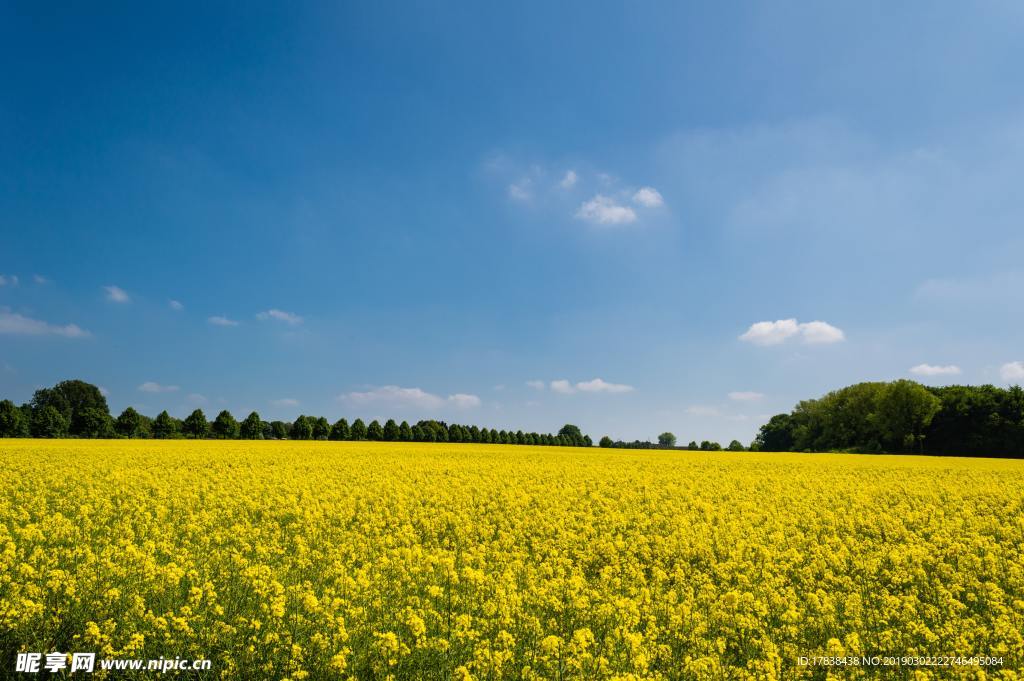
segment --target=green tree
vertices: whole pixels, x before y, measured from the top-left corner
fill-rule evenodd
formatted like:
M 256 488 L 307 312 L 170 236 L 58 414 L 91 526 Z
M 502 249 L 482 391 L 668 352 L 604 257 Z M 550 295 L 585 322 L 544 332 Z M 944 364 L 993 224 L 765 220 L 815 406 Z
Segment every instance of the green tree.
M 388 419 L 383 428 L 383 439 L 386 441 L 398 441 L 400 438 L 400 434 L 399 427 L 393 419 Z
M 662 447 L 671 448 L 675 447 L 676 443 L 676 436 L 672 433 L 666 431 L 659 435 L 658 438 L 659 445 Z
M 195 409 L 184 421 L 183 428 L 183 432 L 189 437 L 197 439 L 205 438 L 209 435 L 210 427 L 204 413 L 201 409 Z
M 285 423 L 279 420 L 275 420 L 270 423 L 272 436 L 274 439 L 281 440 L 287 439 L 288 435 L 288 429 Z
M 407 442 L 413 440 L 413 433 L 411 427 L 407 421 L 403 420 L 399 427 L 399 440 Z
M 109 415 L 109 409 L 106 399 L 102 394 L 99 388 L 82 380 L 65 380 L 50 388 L 41 389 L 36 391 L 31 402 L 33 410 L 37 410 L 49 405 L 60 411 L 69 424 L 68 433 L 75 436 L 89 436 L 86 431 L 87 425 L 82 419 L 85 409 L 97 409 Z
M 313 439 L 320 440 L 327 440 L 329 437 L 331 426 L 325 417 L 321 416 L 314 419 L 312 423 L 313 427 Z
M 613 446 L 613 441 L 607 434 L 600 439 L 599 444 L 600 448 L 609 448 Z
M 295 440 L 309 440 L 313 438 L 314 428 L 313 430 L 314 423 L 312 419 L 305 415 L 299 415 L 292 424 L 289 434 L 290 439 Z
M 30 422 L 25 417 L 23 412 L 11 400 L 0 401 L 0 437 L 5 438 L 15 438 L 28 437 L 30 434 Z
M 351 431 L 348 423 L 345 418 L 341 418 L 333 425 L 330 434 L 329 439 L 336 441 L 343 441 L 351 439 Z
M 719 451 L 722 449 L 720 444 L 713 441 L 708 441 L 706 440 L 701 442 L 700 446 L 700 450 L 705 451 Z
M 358 418 L 353 422 L 351 432 L 353 440 L 367 440 L 367 429 L 362 419 Z
M 142 437 L 145 431 L 142 417 L 135 409 L 129 406 L 117 418 L 115 424 L 115 429 L 117 433 L 124 437 L 133 438 Z
M 920 384 L 907 380 L 897 380 L 887 385 L 881 394 L 875 414 L 874 423 L 879 428 L 882 441 L 886 451 L 895 452 L 923 452 L 924 434 L 936 413 L 940 410 L 941 404 L 940 400 Z
M 41 438 L 61 438 L 68 436 L 69 421 L 55 406 L 47 405 L 40 408 L 33 409 L 30 430 L 32 437 Z
M 381 426 L 376 419 L 371 422 L 367 428 L 367 439 L 373 441 L 379 441 L 383 439 L 383 432 Z
M 211 427 L 211 432 L 214 438 L 221 439 L 239 439 L 240 430 L 238 422 L 228 410 L 222 410 L 215 419 Z
M 173 418 L 164 410 L 157 416 L 152 425 L 152 434 L 154 438 L 163 439 L 175 438 L 178 434 L 177 425 Z
M 565 444 L 578 446 L 582 444 L 583 440 L 583 436 L 579 427 L 571 424 L 566 424 L 559 430 L 558 435 L 566 440 Z
M 241 424 L 239 430 L 241 439 L 252 440 L 264 439 L 263 430 L 263 423 L 261 418 L 256 411 L 252 411 L 244 420 Z
M 772 452 L 785 452 L 792 451 L 794 446 L 794 431 L 795 423 L 793 417 L 788 414 L 778 414 L 770 418 L 767 424 L 762 425 L 752 447 L 756 446 L 759 451 Z
M 727 448 L 728 451 L 745 451 L 744 446 L 739 441 L 734 439 L 729 444 Z

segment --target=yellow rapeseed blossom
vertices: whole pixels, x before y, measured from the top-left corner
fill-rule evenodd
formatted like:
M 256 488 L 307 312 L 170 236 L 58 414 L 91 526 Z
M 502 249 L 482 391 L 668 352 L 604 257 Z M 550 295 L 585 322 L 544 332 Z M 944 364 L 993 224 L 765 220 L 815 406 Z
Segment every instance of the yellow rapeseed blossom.
M 1024 666 L 1024 461 L 881 456 L 619 451 L 473 445 L 304 442 L 98 441 L 0 440 L 0 633 L 19 651 L 90 651 L 106 657 L 212 659 L 204 679 L 777 679 L 828 678 L 1017 679 Z M 879 669 L 801 667 L 800 658 L 879 656 L 1000 656 L 1002 665 Z M 152 673 L 119 672 L 116 678 L 152 678 Z

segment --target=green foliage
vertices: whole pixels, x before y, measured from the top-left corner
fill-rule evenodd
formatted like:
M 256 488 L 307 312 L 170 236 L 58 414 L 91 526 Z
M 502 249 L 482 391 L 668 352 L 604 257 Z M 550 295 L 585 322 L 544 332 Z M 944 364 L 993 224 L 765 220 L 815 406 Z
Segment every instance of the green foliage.
M 399 427 L 399 440 L 404 441 L 413 441 L 413 432 L 410 426 L 407 421 L 403 420 Z
M 303 415 L 299 415 L 292 424 L 289 434 L 290 439 L 295 440 L 308 440 L 313 439 L 314 431 L 314 421 L 310 417 Z
M 388 419 L 383 428 L 383 439 L 386 441 L 398 441 L 400 438 L 400 434 L 399 427 L 393 419 Z
M 248 440 L 256 440 L 264 438 L 262 419 L 256 411 L 252 411 L 243 421 L 240 426 L 240 438 Z
M 698 448 L 702 451 L 721 451 L 722 449 L 721 445 L 718 442 L 703 440 Z
M 362 419 L 358 418 L 352 423 L 351 434 L 353 440 L 367 440 L 367 429 Z
M 95 437 L 89 434 L 90 424 L 83 421 L 86 409 L 96 409 L 109 415 L 109 409 L 106 399 L 95 385 L 79 380 L 65 380 L 52 387 L 38 390 L 34 393 L 31 403 L 33 412 L 50 405 L 58 410 L 69 423 L 67 434 L 76 436 Z
M 233 416 L 228 410 L 222 410 L 211 425 L 211 433 L 214 438 L 219 439 L 238 439 L 240 432 L 239 424 Z
M 671 448 L 676 446 L 676 436 L 672 433 L 667 431 L 662 433 L 658 436 L 658 444 L 663 447 Z
M 745 451 L 743 444 L 737 440 L 733 439 L 729 444 L 727 448 L 728 451 Z
M 24 413 L 11 400 L 0 401 L 0 437 L 7 438 L 29 437 L 30 433 L 30 422 L 25 417 Z
M 204 413 L 201 409 L 196 409 L 184 420 L 183 427 L 183 431 L 186 436 L 194 438 L 204 438 L 209 435 L 210 427 Z
M 322 416 L 317 418 L 312 421 L 313 434 L 312 432 L 313 439 L 320 440 L 328 440 L 330 434 L 331 426 L 325 417 Z
M 115 430 L 120 436 L 131 438 L 142 437 L 145 432 L 142 416 L 132 407 L 127 407 L 117 418 L 115 424 Z
M 367 429 L 367 439 L 373 441 L 379 441 L 383 439 L 383 432 L 381 426 L 377 420 L 372 420 Z
M 157 416 L 152 425 L 152 434 L 154 438 L 163 439 L 167 439 L 177 437 L 178 433 L 177 422 L 172 418 L 165 409 Z
M 30 426 L 31 436 L 38 438 L 57 438 L 66 437 L 69 433 L 69 419 L 59 410 L 55 406 L 49 405 L 34 408 Z
M 330 440 L 339 441 L 343 441 L 352 439 L 351 430 L 347 421 L 345 418 L 341 418 L 332 426 L 329 438 Z
M 282 440 L 288 438 L 288 428 L 286 423 L 279 420 L 275 420 L 270 423 L 271 436 L 275 439 Z

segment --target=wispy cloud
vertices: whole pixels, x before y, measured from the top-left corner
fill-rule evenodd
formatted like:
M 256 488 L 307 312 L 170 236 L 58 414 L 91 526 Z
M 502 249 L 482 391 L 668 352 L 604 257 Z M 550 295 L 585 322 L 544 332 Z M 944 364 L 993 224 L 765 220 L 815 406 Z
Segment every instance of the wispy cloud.
M 446 398 L 425 391 L 419 388 L 408 388 L 392 385 L 386 385 L 368 391 L 358 392 L 349 392 L 338 397 L 341 399 L 359 405 L 382 404 L 398 407 L 402 406 L 429 409 L 436 409 L 446 405 L 462 408 L 475 407 L 481 404 L 480 398 L 476 395 L 461 393 L 450 395 Z
M 577 183 L 578 179 L 578 174 L 573 170 L 571 169 L 566 172 L 559 184 L 563 189 L 570 189 Z
M 507 189 L 507 193 L 510 198 L 517 201 L 529 201 L 532 197 L 532 180 L 528 178 L 524 178 L 518 182 L 510 184 Z
M 142 392 L 153 393 L 162 393 L 175 392 L 179 390 L 179 386 L 175 385 L 164 385 L 151 381 L 147 381 L 138 386 L 138 390 Z
M 736 391 L 728 393 L 729 399 L 736 401 L 754 401 L 762 399 L 765 395 L 763 393 L 751 391 Z
M 630 207 L 619 204 L 615 199 L 605 195 L 597 194 L 591 199 L 580 205 L 575 217 L 593 224 L 604 225 L 618 225 L 634 223 L 637 219 L 637 213 Z
M 4 275 L 0 274 L 0 287 L 9 285 L 12 286 L 16 286 L 19 284 L 19 280 L 18 276 L 14 275 Z
M 42 321 L 11 312 L 6 308 L 0 308 L 0 334 L 37 336 L 52 335 L 70 338 L 85 338 L 91 336 L 89 332 L 75 324 L 55 325 Z
M 292 398 L 281 398 L 279 399 L 270 400 L 270 404 L 274 406 L 283 407 L 293 407 L 299 405 L 299 400 Z
M 185 399 L 189 402 L 193 404 L 205 404 L 208 402 L 208 398 L 202 394 L 196 393 L 192 393 L 187 395 Z
M 216 326 L 229 327 L 234 327 L 240 324 L 236 321 L 223 316 L 211 316 L 207 318 L 209 323 Z
M 828 323 L 821 321 L 798 323 L 796 319 L 790 319 L 757 322 L 751 325 L 747 331 L 739 337 L 740 340 L 763 346 L 777 345 L 797 336 L 806 344 L 827 344 L 839 342 L 845 340 L 845 335 L 842 330 Z
M 632 392 L 634 391 L 634 387 L 629 385 L 612 383 L 605 381 L 599 377 L 591 380 L 578 382 L 574 384 L 565 379 L 558 379 L 550 381 L 550 388 L 552 392 L 559 394 L 573 394 L 577 392 L 590 393 L 618 394 Z
M 525 383 L 528 387 L 533 389 L 541 391 L 545 389 L 546 385 L 543 380 L 530 380 Z
M 255 317 L 261 321 L 272 320 L 280 321 L 291 325 L 297 325 L 303 323 L 303 318 L 296 314 L 276 309 L 271 309 L 258 313 Z
M 1000 375 L 1003 381 L 1009 383 L 1020 383 L 1024 382 L 1024 361 L 1014 361 L 1003 364 L 1000 370 Z
M 706 417 L 714 417 L 721 416 L 721 411 L 714 407 L 702 405 L 694 405 L 686 408 L 686 413 L 690 415 Z
M 52 282 L 50 279 L 42 275 L 38 274 L 33 274 L 33 281 L 38 285 L 44 285 Z
M 912 367 L 908 370 L 912 374 L 929 377 L 935 376 L 958 375 L 962 372 L 959 366 L 953 365 L 932 365 L 924 363 Z
M 184 305 L 180 301 L 172 299 L 168 301 L 168 305 L 172 310 L 177 311 L 181 311 L 184 309 Z
M 664 200 L 661 194 L 657 190 L 652 187 L 642 187 L 633 194 L 632 198 L 633 202 L 647 208 L 656 208 L 664 205 Z
M 106 293 L 107 300 L 117 303 L 126 303 L 130 301 L 130 298 L 127 292 L 123 289 L 114 285 L 110 285 L 102 287 Z

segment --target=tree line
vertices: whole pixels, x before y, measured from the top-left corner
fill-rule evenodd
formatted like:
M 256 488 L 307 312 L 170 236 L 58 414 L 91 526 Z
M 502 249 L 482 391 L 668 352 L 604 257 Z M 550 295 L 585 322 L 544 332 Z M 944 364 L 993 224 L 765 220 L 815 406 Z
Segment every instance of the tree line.
M 836 451 L 1024 458 L 1024 389 L 1018 386 L 1005 389 L 990 385 L 929 387 L 910 380 L 889 382 L 864 382 L 833 391 L 818 399 L 801 401 L 790 413 L 773 416 L 759 431 L 751 448 L 765 451 Z
M 76 438 L 149 438 L 240 439 L 345 440 L 477 443 L 589 447 L 594 443 L 576 425 L 566 424 L 557 434 L 504 430 L 422 419 L 414 425 L 389 419 L 383 425 L 375 419 L 368 424 L 358 417 L 350 424 L 344 417 L 331 424 L 325 417 L 301 415 L 292 422 L 263 420 L 255 410 L 240 422 L 227 410 L 223 410 L 210 422 L 200 408 L 183 419 L 174 418 L 165 410 L 152 419 L 129 406 L 116 418 L 111 415 L 106 399 L 96 386 L 80 380 L 69 380 L 36 391 L 31 401 L 18 406 L 9 400 L 0 401 L 0 437 Z
M 629 442 L 620 440 L 614 441 L 608 436 L 603 436 L 599 442 L 599 446 L 603 448 L 634 449 L 668 449 L 690 451 L 723 451 L 722 445 L 714 441 L 703 440 L 699 445 L 696 441 L 692 441 L 686 446 L 676 446 L 677 437 L 669 431 L 659 434 L 657 442 L 636 440 Z M 746 447 L 737 440 L 732 440 L 724 450 L 729 451 L 745 451 Z

